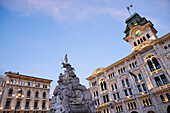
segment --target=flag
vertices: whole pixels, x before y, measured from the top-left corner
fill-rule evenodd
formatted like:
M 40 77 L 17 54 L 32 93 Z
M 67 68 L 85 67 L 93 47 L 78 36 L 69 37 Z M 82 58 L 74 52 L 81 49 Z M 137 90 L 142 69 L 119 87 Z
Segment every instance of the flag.
M 138 77 L 133 73 L 129 71 L 130 74 L 136 78 Z
M 131 7 L 132 9 L 132 5 L 131 5 L 127 7 L 127 8 L 129 11 Z

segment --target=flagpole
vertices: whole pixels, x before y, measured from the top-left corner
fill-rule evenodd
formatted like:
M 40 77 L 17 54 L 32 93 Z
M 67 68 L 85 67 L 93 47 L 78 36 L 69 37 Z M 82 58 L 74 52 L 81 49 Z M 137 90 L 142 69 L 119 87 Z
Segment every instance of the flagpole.
M 131 14 L 129 10 L 130 10 L 129 7 L 126 6 L 129 14 L 131 17 Z

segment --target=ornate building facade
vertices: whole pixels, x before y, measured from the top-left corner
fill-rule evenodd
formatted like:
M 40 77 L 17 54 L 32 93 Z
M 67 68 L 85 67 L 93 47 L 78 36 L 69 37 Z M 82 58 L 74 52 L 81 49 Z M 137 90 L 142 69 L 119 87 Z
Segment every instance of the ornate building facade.
M 14 113 L 15 110 L 16 112 L 17 113 L 47 113 L 49 110 L 49 99 L 50 87 L 50 83 L 53 81 L 51 80 L 40 78 L 34 77 L 32 76 L 22 75 L 18 73 L 10 72 L 6 72 L 6 82 L 5 87 L 0 105 L 0 112 L 3 113 Z
M 93 95 L 93 100 L 95 101 L 97 113 L 147 113 L 170 113 L 170 33 L 167 34 L 160 38 L 158 38 L 156 34 L 157 32 L 153 26 L 153 24 L 145 18 L 136 13 L 132 14 L 126 21 L 126 28 L 124 32 L 126 35 L 124 39 L 125 41 L 129 42 L 132 48 L 133 52 L 129 55 L 122 59 L 105 68 L 99 68 L 94 71 L 92 75 L 87 78 L 90 86 L 90 90 Z M 112 103 L 112 106 L 109 105 Z

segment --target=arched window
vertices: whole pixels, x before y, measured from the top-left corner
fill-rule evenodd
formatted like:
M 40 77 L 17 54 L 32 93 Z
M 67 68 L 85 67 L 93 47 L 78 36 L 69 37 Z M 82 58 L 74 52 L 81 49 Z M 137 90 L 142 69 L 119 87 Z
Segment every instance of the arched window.
M 149 40 L 150 36 L 149 33 L 148 35 L 147 33 L 146 35 Z
M 162 96 L 164 95 L 160 95 L 160 97 L 163 103 L 165 101 L 164 97 Z
M 140 41 L 143 42 L 142 38 L 140 38 Z
M 165 46 L 164 48 L 168 53 L 169 50 L 167 46 Z
M 27 97 L 30 97 L 31 93 L 31 91 L 29 89 L 27 92 Z
M 138 44 L 140 44 L 140 42 L 141 41 L 137 40 Z
M 129 85 L 129 82 L 127 77 L 126 80 L 127 85 Z
M 150 98 L 148 98 L 149 102 L 149 105 L 152 105 L 152 102 Z
M 132 65 L 131 64 L 129 65 L 132 70 Z
M 119 75 L 120 74 L 120 70 L 118 70 Z
M 166 93 L 166 95 L 169 101 L 170 101 L 170 97 L 169 93 Z
M 123 73 L 123 69 L 121 67 L 121 73 Z
M 137 67 L 137 62 L 135 62 L 135 66 Z
M 14 89 L 10 88 L 8 94 L 10 96 L 12 96 L 13 90 Z
M 153 78 L 155 79 L 155 80 L 158 87 L 163 85 L 159 77 L 158 76 Z
M 147 63 L 149 67 L 151 72 L 155 70 L 155 68 L 153 66 L 151 61 L 149 60 L 147 60 Z
M 135 67 L 134 63 L 132 63 L 133 69 Z
M 139 72 L 138 76 L 140 80 L 142 80 L 142 76 Z
M 155 57 L 153 57 L 152 60 L 155 65 L 156 69 L 160 69 L 161 67 L 159 64 L 159 63 Z
M 122 85 L 125 86 L 124 80 L 122 80 Z
M 146 41 L 146 39 L 147 38 L 143 37 L 143 40 Z
M 37 99 L 39 94 L 37 90 L 35 93 L 35 96 Z
M 143 106 L 146 106 L 146 103 L 144 99 L 143 100 Z
M 133 102 L 134 108 L 136 108 L 137 107 L 135 102 Z
M 124 66 L 123 69 L 124 73 L 126 71 Z
M 101 89 L 102 91 L 107 90 L 107 87 L 106 83 L 103 79 L 100 81 Z
M 143 90 L 146 91 L 147 91 L 146 85 L 144 84 L 142 84 Z
M 115 84 L 115 89 L 117 89 L 117 84 L 115 82 L 114 86 Z
M 170 43 L 168 46 L 169 50 L 170 48 Z
M 160 75 L 161 80 L 162 80 L 164 85 L 168 84 L 169 83 L 167 78 L 166 78 L 164 74 Z
M 128 105 L 128 109 L 131 109 L 130 106 L 129 102 Z
M 137 46 L 137 44 L 138 43 L 134 42 L 134 46 Z
M 46 92 L 43 93 L 43 98 L 46 98 Z

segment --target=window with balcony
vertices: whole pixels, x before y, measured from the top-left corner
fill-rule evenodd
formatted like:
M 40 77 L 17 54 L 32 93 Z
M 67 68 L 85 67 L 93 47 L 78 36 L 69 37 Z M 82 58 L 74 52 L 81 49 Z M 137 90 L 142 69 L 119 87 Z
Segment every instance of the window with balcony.
M 5 109 L 9 109 L 10 105 L 11 100 L 10 102 L 10 100 L 6 100 Z
M 38 102 L 36 100 L 34 103 L 34 109 L 37 109 L 38 107 Z
M 46 92 L 43 92 L 43 98 L 46 98 Z
M 152 72 L 156 70 L 161 68 L 161 67 L 158 61 L 154 55 L 151 55 L 147 57 L 146 60 L 150 70 Z
M 8 96 L 12 96 L 13 90 L 11 87 L 8 92 Z
M 21 103 L 20 99 L 18 102 L 17 100 L 16 108 L 19 109 L 20 109 L 20 101 Z
M 31 102 L 27 101 L 26 100 L 25 109 L 28 109 L 29 107 L 29 103 Z
M 42 109 L 45 109 L 45 104 L 47 103 L 43 102 L 42 103 Z
M 29 89 L 27 92 L 27 97 L 29 98 L 31 95 L 31 91 Z
M 165 102 L 165 99 L 163 95 L 160 95 L 160 98 L 162 102 Z
M 35 93 L 35 98 L 38 98 L 39 94 L 37 90 Z

